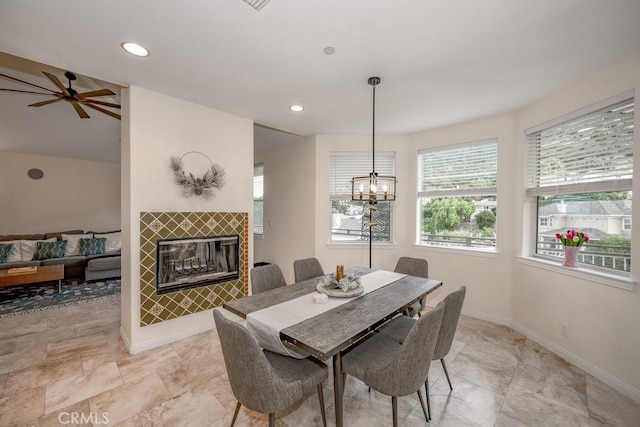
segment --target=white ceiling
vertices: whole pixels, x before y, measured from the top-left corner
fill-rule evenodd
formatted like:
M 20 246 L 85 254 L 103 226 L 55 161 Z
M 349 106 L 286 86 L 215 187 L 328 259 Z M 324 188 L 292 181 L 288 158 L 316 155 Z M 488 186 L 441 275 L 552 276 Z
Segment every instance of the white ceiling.
M 262 125 L 300 135 L 362 133 L 371 132 L 371 90 L 366 78 L 376 75 L 383 79 L 377 90 L 376 132 L 381 133 L 409 133 L 513 110 L 611 63 L 640 52 L 640 0 L 304 0 L 272 0 L 259 13 L 241 0 L 209 0 L 169 1 L 115 0 L 88 3 L 84 0 L 3 0 L 0 4 L 0 51 L 123 86 L 134 85 L 252 119 Z M 121 51 L 121 41 L 137 41 L 151 50 L 150 58 L 136 58 Z M 74 118 L 70 105 L 31 108 L 28 115 L 44 114 L 66 108 L 65 117 Z M 119 147 L 96 144 L 95 159 L 112 159 Z M 0 121 L 0 149 L 17 149 L 3 135 L 9 125 Z M 287 107 L 297 102 L 307 108 L 303 113 L 291 113 Z M 335 48 L 334 55 L 325 55 L 322 50 L 329 45 Z M 86 138 L 95 140 L 96 131 L 91 130 Z M 18 103 L 27 106 L 26 94 Z M 97 111 L 89 121 L 99 121 Z M 0 103 L 8 94 L 0 93 Z

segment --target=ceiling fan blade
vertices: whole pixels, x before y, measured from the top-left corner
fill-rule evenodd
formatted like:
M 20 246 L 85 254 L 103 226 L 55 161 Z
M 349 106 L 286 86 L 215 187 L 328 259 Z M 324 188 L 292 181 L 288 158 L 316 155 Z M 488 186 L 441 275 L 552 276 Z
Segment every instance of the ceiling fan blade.
M 25 91 L 21 90 L 9 89 L 0 88 L 0 91 L 16 92 L 23 93 L 36 94 L 40 95 L 55 96 L 55 93 L 45 93 L 41 92 Z
M 84 103 L 86 106 L 94 109 L 110 116 L 115 118 L 119 120 L 121 120 L 121 116 L 120 115 L 107 110 L 102 108 L 88 103 Z
M 101 105 L 119 109 L 122 108 L 120 104 L 111 103 L 102 101 L 87 99 L 80 101 L 84 104 L 88 103 L 93 104 Z
M 77 94 L 78 96 L 84 98 L 92 97 L 111 96 L 116 94 L 110 90 L 105 88 L 106 89 L 101 89 Z
M 78 102 L 72 101 L 71 102 L 71 103 L 79 116 L 84 119 L 85 118 L 90 118 L 90 117 Z
M 20 83 L 39 88 L 45 90 L 49 92 L 55 93 L 56 92 L 52 90 L 41 86 L 18 79 L 4 74 L 0 73 L 0 77 L 3 77 L 10 80 L 16 81 Z
M 50 100 L 49 100 L 36 103 L 28 105 L 31 107 L 39 107 L 53 103 L 57 102 L 62 100 L 62 98 L 58 98 Z
M 57 77 L 47 72 L 43 71 L 43 74 L 53 83 L 60 89 L 65 96 L 70 96 L 70 94 L 67 89 Z

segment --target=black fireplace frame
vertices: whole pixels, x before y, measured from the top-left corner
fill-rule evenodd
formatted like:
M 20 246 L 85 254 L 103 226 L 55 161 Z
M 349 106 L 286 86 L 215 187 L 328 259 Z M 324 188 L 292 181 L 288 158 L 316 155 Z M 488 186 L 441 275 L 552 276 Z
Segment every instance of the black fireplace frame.
M 155 281 L 156 287 L 156 292 L 158 295 L 176 292 L 219 283 L 223 283 L 239 279 L 240 275 L 240 252 L 241 248 L 240 235 L 235 234 L 231 235 L 191 236 L 167 239 L 161 239 L 156 241 L 156 267 L 155 271 L 156 275 Z M 198 274 L 192 274 L 184 273 L 183 279 L 178 281 L 160 283 L 161 271 L 163 260 L 161 257 L 161 246 L 168 246 L 182 241 L 193 243 L 204 243 L 222 241 L 234 241 L 235 247 L 235 264 L 236 270 L 231 272 L 227 271 L 220 272 L 208 271 Z

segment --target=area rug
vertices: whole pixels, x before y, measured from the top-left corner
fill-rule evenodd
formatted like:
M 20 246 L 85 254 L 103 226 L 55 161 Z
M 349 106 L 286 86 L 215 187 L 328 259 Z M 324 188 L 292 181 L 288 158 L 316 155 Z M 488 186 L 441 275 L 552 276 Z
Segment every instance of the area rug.
M 120 278 L 101 281 L 89 282 L 82 282 L 63 280 L 61 292 L 58 293 L 58 281 L 20 286 L 0 287 L 0 318 L 25 314 L 89 302 L 104 299 L 120 297 L 121 287 Z

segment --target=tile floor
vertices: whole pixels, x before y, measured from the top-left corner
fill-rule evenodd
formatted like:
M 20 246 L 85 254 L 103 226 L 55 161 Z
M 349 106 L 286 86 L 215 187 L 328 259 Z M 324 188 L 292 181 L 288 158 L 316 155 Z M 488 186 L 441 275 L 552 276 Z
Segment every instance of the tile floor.
M 121 426 L 229 426 L 236 401 L 230 390 L 216 333 L 211 331 L 133 356 L 128 354 L 119 335 L 120 306 L 118 299 L 114 299 L 15 317 L 0 319 L 0 426 L 116 425 Z M 425 424 L 417 396 L 399 398 L 399 418 L 401 426 L 640 426 L 640 405 L 510 329 L 463 316 L 447 363 L 454 387 L 450 392 L 439 361 L 432 364 L 430 376 L 432 422 Z M 365 384 L 349 377 L 345 393 L 345 426 L 391 426 L 391 403 L 389 398 L 374 391 L 369 393 Z M 279 427 L 321 426 L 317 396 L 314 390 L 305 401 L 276 416 Z M 236 426 L 267 425 L 266 416 L 242 409 Z M 325 401 L 330 425 L 334 425 L 332 385 L 326 384 Z

